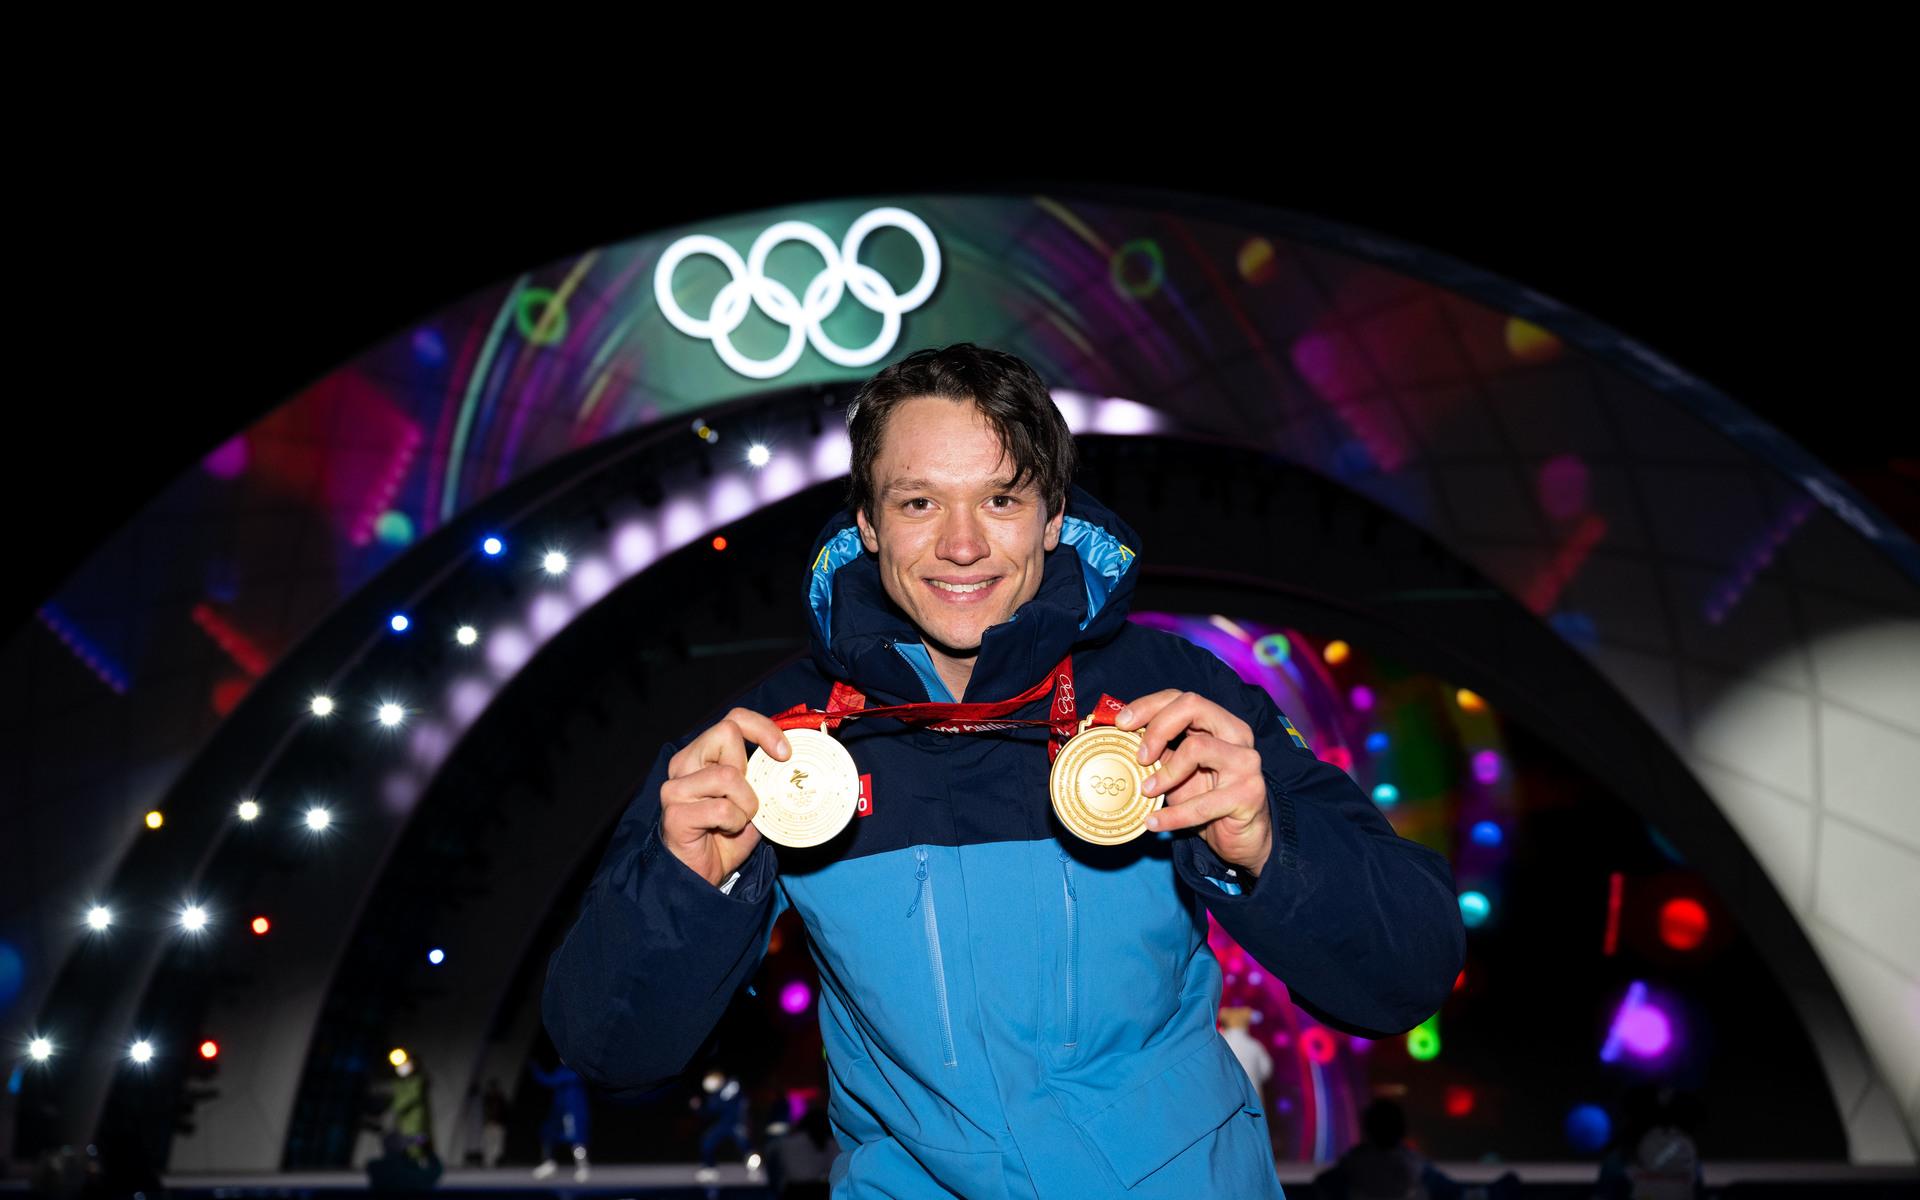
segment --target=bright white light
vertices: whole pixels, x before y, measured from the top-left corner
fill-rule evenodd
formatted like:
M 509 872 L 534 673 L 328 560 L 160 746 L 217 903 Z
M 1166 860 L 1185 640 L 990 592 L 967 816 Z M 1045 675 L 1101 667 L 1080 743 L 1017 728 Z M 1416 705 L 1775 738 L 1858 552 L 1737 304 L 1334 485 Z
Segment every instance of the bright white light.
M 153 1056 L 153 1049 L 150 1043 L 144 1039 L 133 1042 L 129 1054 L 133 1062 L 144 1065 L 150 1062 Z
M 756 468 L 766 466 L 771 457 L 771 452 L 765 445 L 756 443 L 749 448 L 747 457 L 750 464 Z
M 307 811 L 305 819 L 307 827 L 311 830 L 318 831 L 326 829 L 330 823 L 330 813 L 324 807 L 314 807 Z
M 745 1162 L 746 1168 L 750 1171 L 757 1171 L 761 1164 L 761 1156 L 757 1153 L 753 1153 L 748 1156 Z
M 243 821 L 254 821 L 260 813 L 260 805 L 255 801 L 250 799 L 240 802 L 237 808 L 237 816 Z
M 430 950 L 427 957 L 430 963 L 434 965 L 439 965 L 445 960 L 445 955 L 443 950 L 437 947 Z
M 206 926 L 208 918 L 204 909 L 197 905 L 191 905 L 182 911 L 180 918 L 180 925 L 189 932 L 198 932 Z
M 394 632 L 404 632 L 409 628 L 410 624 L 409 618 L 403 614 L 395 613 L 390 620 L 390 626 Z
M 104 930 L 110 926 L 112 918 L 110 910 L 102 906 L 95 905 L 88 911 L 86 920 L 88 925 L 96 931 Z
M 32 1039 L 29 1045 L 29 1053 L 34 1062 L 46 1062 L 51 1056 L 53 1048 L 49 1039 L 42 1037 L 37 1037 Z
M 462 625 L 456 633 L 456 641 L 462 646 L 472 646 L 477 642 L 478 636 L 476 628 L 470 625 Z
M 333 711 L 334 703 L 330 697 L 323 695 L 318 695 L 312 698 L 310 708 L 314 715 L 323 717 L 329 715 Z
M 497 537 L 490 536 L 483 541 L 482 546 L 484 552 L 490 556 L 496 556 L 501 553 L 504 547 L 502 541 Z
M 398 726 L 404 718 L 404 711 L 400 704 L 389 702 L 381 705 L 378 711 L 378 718 L 380 723 L 388 727 Z
M 544 556 L 543 563 L 545 569 L 549 574 L 556 575 L 562 574 L 567 570 L 568 564 L 567 556 L 563 553 L 558 551 L 550 551 Z

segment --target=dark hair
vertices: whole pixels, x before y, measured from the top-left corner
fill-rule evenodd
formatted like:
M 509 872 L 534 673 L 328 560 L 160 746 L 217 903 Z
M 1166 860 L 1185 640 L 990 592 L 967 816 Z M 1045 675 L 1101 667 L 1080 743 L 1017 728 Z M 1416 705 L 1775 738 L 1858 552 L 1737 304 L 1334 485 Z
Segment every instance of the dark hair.
M 865 510 L 871 522 L 876 487 L 872 472 L 889 414 L 900 402 L 920 396 L 937 396 L 957 401 L 972 401 L 990 424 L 1015 468 L 1012 487 L 1019 488 L 1031 478 L 1046 503 L 1049 519 L 1063 507 L 1078 461 L 1073 437 L 1042 379 L 1025 361 L 1008 353 L 963 342 L 938 349 L 921 349 L 879 372 L 861 386 L 846 410 L 852 448 L 848 508 L 855 512 Z
M 1386 1097 L 1376 1097 L 1362 1113 L 1361 1120 L 1364 1135 L 1368 1142 L 1383 1149 L 1392 1149 L 1404 1139 L 1406 1128 L 1405 1110 L 1396 1102 Z

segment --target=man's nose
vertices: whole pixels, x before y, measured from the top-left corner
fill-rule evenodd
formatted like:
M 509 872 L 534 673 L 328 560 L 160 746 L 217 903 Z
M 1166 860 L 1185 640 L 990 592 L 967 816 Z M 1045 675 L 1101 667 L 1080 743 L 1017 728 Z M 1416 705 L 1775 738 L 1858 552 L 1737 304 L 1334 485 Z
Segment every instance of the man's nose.
M 989 547 L 982 528 L 976 516 L 970 512 L 957 512 L 947 516 L 936 551 L 941 558 L 963 565 L 977 561 L 989 554 Z

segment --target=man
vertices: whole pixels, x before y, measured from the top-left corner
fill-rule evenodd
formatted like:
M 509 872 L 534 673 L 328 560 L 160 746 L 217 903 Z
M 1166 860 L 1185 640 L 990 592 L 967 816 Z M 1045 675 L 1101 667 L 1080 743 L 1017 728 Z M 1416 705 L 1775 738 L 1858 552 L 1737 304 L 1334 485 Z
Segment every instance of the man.
M 561 1055 L 593 1083 L 632 1093 L 663 1085 L 683 1071 L 762 956 L 772 922 L 790 905 L 802 914 L 821 979 L 819 1015 L 831 1079 L 828 1116 L 843 1151 L 833 1167 L 834 1195 L 1017 1197 L 1195 1196 L 1281 1197 L 1260 1098 L 1215 1027 L 1222 973 L 1206 942 L 1206 909 L 1313 1014 L 1368 1037 L 1406 1031 L 1440 1007 L 1463 961 L 1464 934 L 1445 858 L 1396 834 L 1350 777 L 1311 754 L 1269 697 L 1201 647 L 1124 620 L 1139 573 L 1134 531 L 1073 483 L 1074 442 L 1040 378 L 1013 355 L 964 344 L 915 353 L 866 382 L 850 408 L 850 504 L 815 539 L 806 584 L 812 653 L 745 692 L 722 720 L 665 746 L 622 820 L 545 981 L 544 1018 Z M 1140 732 L 1167 802 L 1152 831 L 1117 846 L 1092 845 L 1061 827 L 1050 806 L 1045 726 L 940 733 L 911 718 L 842 719 L 834 732 L 863 774 L 863 814 L 825 846 L 798 850 L 764 841 L 750 820 L 759 803 L 742 774 L 754 745 L 783 761 L 791 750 L 771 715 L 801 704 L 824 711 L 841 682 L 867 705 L 1010 699 L 1052 678 L 1051 691 L 1005 717 L 1044 721 L 1061 692 L 1059 662 L 1068 655 L 1080 716 L 1105 693 L 1127 704 L 1117 724 Z

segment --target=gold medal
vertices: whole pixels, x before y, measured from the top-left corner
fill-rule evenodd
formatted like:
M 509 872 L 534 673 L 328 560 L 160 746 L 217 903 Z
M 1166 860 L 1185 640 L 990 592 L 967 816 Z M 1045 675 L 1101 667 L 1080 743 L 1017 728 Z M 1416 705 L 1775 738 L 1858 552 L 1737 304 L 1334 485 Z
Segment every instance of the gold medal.
M 838 740 L 825 731 L 801 727 L 784 731 L 792 752 L 784 762 L 757 747 L 743 772 L 759 803 L 752 821 L 766 839 L 795 848 L 819 845 L 838 835 L 852 818 L 859 802 L 859 771 L 852 756 Z
M 1091 714 L 1080 722 L 1079 731 L 1061 747 L 1051 768 L 1050 787 L 1054 810 L 1063 824 L 1080 838 L 1091 843 L 1111 845 L 1127 842 L 1145 832 L 1144 818 L 1164 805 L 1164 795 L 1144 796 L 1140 787 L 1162 764 L 1142 765 L 1137 760 L 1142 741 L 1141 734 L 1108 725 L 1093 727 Z

